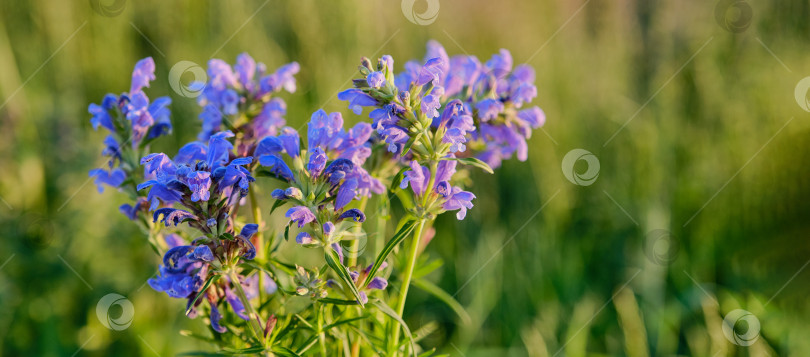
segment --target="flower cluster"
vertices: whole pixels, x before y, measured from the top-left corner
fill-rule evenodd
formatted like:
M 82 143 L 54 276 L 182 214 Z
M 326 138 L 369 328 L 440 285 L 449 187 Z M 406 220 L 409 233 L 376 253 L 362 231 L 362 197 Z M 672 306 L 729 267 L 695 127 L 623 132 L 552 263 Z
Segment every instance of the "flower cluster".
M 338 98 L 349 101 L 349 108 L 359 115 L 364 107 L 377 107 L 370 114 L 377 131 L 389 145 L 389 151 L 396 152 L 416 143 L 413 149 L 425 150 L 417 143 L 424 128 L 432 125 L 439 143 L 449 146 L 444 150 L 439 146 L 437 154 L 455 153 L 476 156 L 496 169 L 503 160 L 516 155 L 519 160 L 526 161 L 528 152 L 526 140 L 530 138 L 532 130 L 544 125 L 545 115 L 539 107 L 524 108 L 537 94 L 534 69 L 525 64 L 514 67 L 510 52 L 504 49 L 483 64 L 474 56 L 459 55 L 449 58 L 443 47 L 437 41 L 429 41 L 424 64 L 412 60 L 405 64 L 405 72 L 393 75 L 393 58 L 384 55 L 378 62 L 376 72 L 372 69 L 368 60 L 364 60 L 360 70 L 366 79 L 354 81 L 355 88 L 341 92 Z M 474 147 L 473 152 L 467 152 L 467 144 Z
M 107 95 L 101 105 L 90 105 L 91 123 L 111 131 L 104 154 L 111 157 L 109 170 L 90 171 L 98 183 L 126 189 L 135 202 L 121 207 L 122 213 L 144 225 L 154 250 L 163 256 L 156 276 L 148 281 L 153 290 L 187 301 L 187 316 L 206 316 L 215 338 L 207 338 L 231 354 L 302 355 L 317 344 L 324 356 L 352 349 L 353 355 L 417 353 L 412 344 L 398 342 L 408 288 L 418 265 L 428 261 L 419 256 L 435 232 L 431 223 L 444 212 L 455 211 L 457 220 L 464 220 L 476 196 L 464 188 L 471 182 L 463 171 L 470 166 L 489 171 L 511 156 L 525 161 L 530 132 L 544 123 L 544 114 L 538 107 L 524 108 L 537 94 L 533 70 L 524 64 L 513 68 L 510 53 L 504 50 L 482 65 L 474 56 L 449 57 L 439 43 L 431 41 L 424 62 L 406 62 L 404 73 L 394 74 L 394 59 L 386 54 L 374 64 L 364 57 L 354 87 L 337 94 L 357 116 L 368 107 L 371 120 L 345 128 L 342 113 L 317 110 L 310 117 L 305 138 L 285 123 L 286 104 L 272 95 L 282 90 L 295 92 L 298 63 L 289 63 L 272 74 L 246 54 L 239 55 L 233 67 L 219 59 L 209 61 L 207 83 L 199 83 L 202 127 L 198 140 L 182 146 L 173 158 L 163 153 L 148 153 L 148 142 L 170 131 L 167 97 L 151 102 L 141 90 L 154 78 L 154 62 L 148 58 L 137 63 L 130 91 L 119 96 Z M 388 210 L 395 195 L 404 211 L 392 237 L 374 243 L 371 255 L 355 249 L 366 232 L 366 211 L 375 210 L 377 233 L 366 237 L 383 237 L 394 210 Z M 265 228 L 258 198 L 275 198 L 271 212 L 287 204 L 283 241 Z M 308 269 L 278 251 L 293 236 L 294 246 L 322 250 L 325 264 Z M 275 177 L 283 185 L 264 196 L 255 182 L 258 177 Z M 253 221 L 245 221 L 239 209 L 249 205 Z M 389 257 L 409 237 L 407 253 L 401 248 L 395 260 Z M 368 314 L 361 309 L 373 306 L 383 309 L 384 314 Z M 399 286 L 383 295 L 390 282 Z M 369 316 L 393 316 L 390 321 Z M 390 261 L 395 268 L 384 275 Z M 183 223 L 192 229 L 177 230 Z
M 380 182 L 361 167 L 372 151 L 368 143 L 372 130 L 368 123 L 360 123 L 347 131 L 343 129 L 343 119 L 339 112 L 328 114 L 321 109 L 313 114 L 308 125 L 307 149 L 301 150 L 299 136 L 293 128 L 285 127 L 280 135 L 267 137 L 260 141 L 254 153 L 258 158 L 260 165 L 268 168 L 271 174 L 288 182 L 291 186 L 285 190 L 277 189 L 271 194 L 274 198 L 292 203 L 296 206 L 288 210 L 286 216 L 300 228 L 312 223 L 318 225 L 316 240 L 308 232 L 301 232 L 296 240 L 303 244 L 315 244 L 328 245 L 334 243 L 340 238 L 335 232 L 335 225 L 348 218 L 361 222 L 366 216 L 358 209 L 345 209 L 350 202 L 361 196 L 369 196 L 373 193 L 382 194 L 385 189 Z M 291 160 L 293 169 L 282 159 L 282 153 Z
M 219 332 L 225 332 L 225 328 L 217 323 L 222 316 L 217 307 L 220 298 L 227 301 L 235 313 L 244 320 L 250 320 L 245 313 L 245 305 L 231 289 L 245 290 L 246 277 L 237 275 L 229 277 L 230 281 L 206 288 L 203 283 L 212 276 L 225 275 L 225 271 L 241 260 L 253 260 L 258 252 L 251 239 L 258 230 L 258 224 L 245 224 L 239 234 L 235 235 L 235 222 L 232 215 L 240 200 L 248 195 L 250 184 L 255 180 L 245 166 L 251 164 L 253 158 L 231 158 L 233 146 L 227 139 L 234 136 L 227 130 L 210 136 L 208 145 L 197 142 L 190 143 L 181 148 L 173 160 L 163 153 L 149 154 L 141 160 L 149 179 L 137 186 L 139 190 L 149 188 L 147 199 L 150 210 L 154 211 L 154 221 L 162 220 L 166 226 L 186 223 L 203 235 L 187 245 L 173 243 L 165 254 L 159 276 L 148 281 L 155 290 L 165 292 L 171 297 L 188 299 L 190 317 L 196 316 L 196 307 L 203 301 L 199 297 L 204 295 L 209 302 L 209 315 L 212 327 Z
M 248 143 L 253 143 L 268 135 L 276 135 L 279 128 L 285 124 L 286 104 L 281 98 L 272 98 L 272 94 L 284 90 L 291 93 L 296 91 L 296 82 L 293 76 L 300 70 L 299 65 L 295 62 L 284 65 L 272 73 L 267 73 L 267 67 L 262 63 L 258 63 L 246 52 L 237 57 L 236 64 L 232 67 L 221 59 L 211 59 L 208 64 L 208 83 L 198 85 L 203 86 L 202 95 L 198 97 L 198 102 L 203 108 L 200 118 L 202 122 L 202 129 L 198 139 L 205 141 L 213 134 L 221 129 L 223 125 L 234 131 L 244 135 L 245 148 L 239 148 L 238 152 L 243 153 L 248 149 Z
M 167 97 L 159 97 L 153 103 L 143 91 L 155 78 L 155 64 L 152 58 L 148 57 L 137 62 L 133 71 L 130 90 L 117 96 L 107 93 L 100 104 L 90 104 L 88 110 L 92 117 L 90 121 L 94 129 L 102 127 L 111 132 L 104 140 L 105 149 L 102 151 L 102 155 L 109 157 L 108 169 L 101 168 L 90 170 L 89 175 L 94 178 L 99 191 L 103 192 L 103 184 L 119 189 L 126 183 L 132 183 L 131 197 L 136 201 L 134 205 L 126 204 L 121 207 L 121 211 L 134 220 L 143 207 L 143 202 L 134 191 L 134 185 L 140 177 L 137 161 L 141 154 L 152 140 L 171 132 L 170 112 L 167 107 L 172 101 Z
M 148 280 L 149 285 L 157 291 L 164 292 L 171 297 L 187 299 L 187 316 L 194 318 L 199 315 L 198 309 L 204 300 L 208 300 L 210 324 L 215 331 L 222 333 L 227 330 L 220 323 L 222 315 L 218 307 L 222 301 L 226 302 L 237 316 L 244 320 L 249 320 L 245 305 L 233 290 L 242 290 L 248 299 L 257 296 L 259 287 L 256 281 L 259 275 L 255 273 L 251 278 L 241 277 L 224 279 L 215 284 L 206 286 L 205 282 L 216 276 L 214 271 L 221 268 L 235 252 L 240 252 L 243 259 L 252 259 L 255 255 L 255 249 L 250 240 L 259 227 L 255 224 L 247 224 L 233 240 L 226 240 L 219 244 L 215 241 L 199 239 L 186 246 L 178 236 L 167 236 L 166 242 L 170 248 L 165 254 L 157 277 Z M 265 290 L 270 293 L 275 292 L 275 284 L 265 284 Z

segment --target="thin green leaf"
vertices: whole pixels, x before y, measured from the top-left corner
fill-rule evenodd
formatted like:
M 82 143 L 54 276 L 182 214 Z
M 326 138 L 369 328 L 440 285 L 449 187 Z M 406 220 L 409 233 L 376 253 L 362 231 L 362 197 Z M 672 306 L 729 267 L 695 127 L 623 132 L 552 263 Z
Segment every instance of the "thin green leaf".
M 270 258 L 268 261 L 273 265 L 277 267 L 287 273 L 294 276 L 296 268 L 294 264 L 291 264 L 280 261 L 279 260 L 274 258 Z
M 416 220 L 407 220 L 397 232 L 386 244 L 376 259 L 368 274 L 368 275 L 363 285 L 364 289 L 375 276 L 380 267 L 385 261 L 394 248 L 408 236 L 411 234 L 417 222 Z
M 435 259 L 423 265 L 421 263 L 416 269 L 413 274 L 413 279 L 421 278 L 430 274 L 443 266 L 443 261 L 440 259 Z
M 419 357 L 428 357 L 432 356 L 436 353 L 436 349 L 434 348 L 431 349 L 422 353 L 417 356 Z
M 257 354 L 266 350 L 264 346 L 255 346 L 257 347 L 252 347 L 236 349 L 226 347 L 221 351 L 219 353 L 227 355 L 253 354 Z
M 320 334 L 314 334 L 302 344 L 302 347 L 298 348 L 297 353 L 299 354 L 303 354 L 313 346 L 314 346 L 318 339 L 319 335 Z
M 493 169 L 486 163 L 479 159 L 472 157 L 466 158 L 444 158 L 444 160 L 454 160 L 466 165 L 474 166 L 480 168 L 489 173 L 492 174 L 494 173 Z
M 434 320 L 428 323 L 420 327 L 420 328 L 413 332 L 414 337 L 414 341 L 418 343 L 425 338 L 434 332 L 438 330 L 438 325 Z
M 404 157 L 410 150 L 413 145 L 420 139 L 423 134 L 422 132 L 419 132 L 416 136 L 412 137 L 404 146 L 400 155 Z
M 363 305 L 360 298 L 359 291 L 357 287 L 351 278 L 350 274 L 346 268 L 340 261 L 336 251 L 330 247 L 326 247 L 324 250 L 325 252 L 324 256 L 327 263 L 330 267 L 338 276 L 349 289 L 357 301 L 358 301 L 362 307 Z
M 332 304 L 337 305 L 358 305 L 358 302 L 353 300 L 348 300 L 329 298 L 321 298 L 323 299 L 318 299 L 319 302 Z
M 370 336 L 361 329 L 354 325 L 350 324 L 350 328 L 354 331 L 367 342 L 370 347 L 379 355 L 383 355 L 386 353 L 376 345 L 375 342 L 382 343 L 383 341 L 376 336 Z
M 223 355 L 223 353 L 214 352 L 196 351 L 192 351 L 188 352 L 184 352 L 176 355 L 179 356 L 194 356 L 213 357 L 218 357 Z
M 398 172 L 393 178 L 391 184 L 389 188 L 390 191 L 394 191 L 398 189 L 401 182 L 404 177 L 405 170 L 406 171 L 410 169 L 411 168 L 406 166 L 406 167 L 401 168 Z
M 212 276 L 208 278 L 200 291 L 197 295 L 188 306 L 190 307 L 186 310 L 185 314 L 188 315 L 191 310 L 195 305 L 197 300 L 203 295 L 204 295 L 206 291 L 214 281 L 218 280 L 221 276 L 219 275 L 212 275 Z
M 271 351 L 277 355 L 287 357 L 299 357 L 301 356 L 297 353 L 285 347 L 281 346 L 274 346 Z
M 385 314 L 389 316 L 398 322 L 401 326 L 405 334 L 408 338 L 411 345 L 411 350 L 414 356 L 416 356 L 416 346 L 411 332 L 407 325 L 401 317 L 393 310 L 389 306 L 382 302 L 378 299 L 376 299 L 371 303 Z
M 463 306 L 448 293 L 436 285 L 424 279 L 412 279 L 412 284 L 422 290 L 434 296 L 446 304 L 458 315 L 464 325 L 468 325 L 471 323 L 471 319 L 468 313 L 464 310 Z
M 360 317 L 356 317 L 343 320 L 324 326 L 323 329 L 325 331 L 338 326 L 367 318 L 367 316 L 358 316 Z
M 272 214 L 276 209 L 280 207 L 286 203 L 286 201 L 282 200 L 276 200 L 273 205 L 269 213 Z
M 221 343 L 220 342 L 210 337 L 205 336 L 197 334 L 189 330 L 181 330 L 180 333 L 183 336 L 189 337 L 213 344 L 216 344 Z

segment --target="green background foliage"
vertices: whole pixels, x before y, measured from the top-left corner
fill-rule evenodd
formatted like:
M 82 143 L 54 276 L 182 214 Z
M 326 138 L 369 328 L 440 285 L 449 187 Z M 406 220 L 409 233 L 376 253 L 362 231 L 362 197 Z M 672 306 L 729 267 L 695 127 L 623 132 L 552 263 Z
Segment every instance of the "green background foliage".
M 440 218 L 427 253 L 447 262 L 428 278 L 456 297 L 471 315 L 463 324 L 444 303 L 415 287 L 406 307 L 407 321 L 414 330 L 432 320 L 439 328 L 421 343 L 455 356 L 712 355 L 810 355 L 807 297 L 810 220 L 809 154 L 810 115 L 798 106 L 793 94 L 797 82 L 810 74 L 807 53 L 810 7 L 807 1 L 749 1 L 753 16 L 744 32 L 728 32 L 715 17 L 715 1 L 442 1 L 437 21 L 423 27 L 407 21 L 398 1 L 129 1 L 118 16 L 101 16 L 85 1 L 32 0 L 0 2 L 0 184 L 2 235 L 0 281 L 0 354 L 49 356 L 168 355 L 207 348 L 206 344 L 178 334 L 180 328 L 208 334 L 204 323 L 183 317 L 184 302 L 154 291 L 145 285 L 159 261 L 138 231 L 116 208 L 126 199 L 110 190 L 99 196 L 86 172 L 104 164 L 101 142 L 105 134 L 92 130 L 86 108 L 107 93 L 127 90 L 133 64 L 148 55 L 157 63 L 157 78 L 147 94 L 172 96 L 174 135 L 159 141 L 152 150 L 171 152 L 195 137 L 199 127 L 196 101 L 176 95 L 168 84 L 168 70 L 181 59 L 204 65 L 213 56 L 232 62 L 244 50 L 272 69 L 293 59 L 301 64 L 298 92 L 281 96 L 288 102 L 288 124 L 300 128 L 314 110 L 342 111 L 348 124 L 368 118 L 353 115 L 335 94 L 350 85 L 360 56 L 394 55 L 399 70 L 407 59 L 423 57 L 426 40 L 437 39 L 452 54 L 475 54 L 483 61 L 500 48 L 511 49 L 516 64 L 527 62 L 536 68 L 539 97 L 533 102 L 546 110 L 547 125 L 530 139 L 528 163 L 510 160 L 493 175 L 474 172 L 470 188 L 478 197 L 466 220 L 458 222 L 451 213 Z M 722 317 L 738 307 L 752 312 L 762 324 L 759 340 L 750 347 L 733 346 L 721 332 Z M 101 326 L 94 308 L 101 297 L 114 291 L 135 304 L 134 323 L 122 332 Z M 601 169 L 594 185 L 577 186 L 564 179 L 561 159 L 574 148 L 587 149 L 599 158 Z M 648 231 L 669 230 L 678 248 L 644 244 Z M 275 212 L 269 219 L 271 233 L 283 232 L 282 212 Z M 285 249 L 289 262 L 308 255 L 301 247 Z M 649 252 L 663 252 L 672 262 L 656 265 Z M 270 211 L 269 189 L 265 189 L 265 212 Z

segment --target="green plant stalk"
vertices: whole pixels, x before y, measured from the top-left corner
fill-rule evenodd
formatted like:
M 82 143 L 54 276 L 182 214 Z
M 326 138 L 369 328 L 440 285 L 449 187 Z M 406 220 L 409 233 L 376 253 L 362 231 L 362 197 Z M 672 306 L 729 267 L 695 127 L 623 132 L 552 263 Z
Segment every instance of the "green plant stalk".
M 426 219 L 424 215 L 429 197 L 434 184 L 438 166 L 438 160 L 430 160 L 430 177 L 423 193 L 421 207 L 417 211 L 422 215 L 417 228 L 414 233 L 414 238 L 411 245 L 402 285 L 399 296 L 397 300 L 397 304 L 396 313 L 404 320 L 403 314 L 406 299 L 419 251 L 419 246 Z M 393 336 L 391 350 L 389 350 L 389 355 L 393 355 L 397 352 L 397 348 L 401 331 L 401 329 L 398 325 L 393 332 Z
M 359 223 L 354 227 L 354 231 L 356 235 L 354 240 L 351 242 L 348 257 L 348 265 L 349 267 L 357 265 L 359 254 L 358 250 L 359 246 L 359 241 L 357 238 L 361 230 L 361 226 Z M 354 357 L 358 356 L 359 350 L 359 340 L 355 340 L 355 341 L 351 347 L 352 355 Z M 361 211 L 365 211 L 368 201 L 368 196 L 364 196 L 359 204 L 359 208 Z M 349 316 L 356 316 L 357 309 L 349 309 Z M 368 242 L 365 243 L 368 245 Z
M 248 323 L 251 327 L 251 331 L 253 332 L 254 336 L 259 343 L 262 343 L 263 347 L 268 347 L 264 345 L 266 340 L 263 337 L 263 330 L 256 319 L 258 316 L 246 295 L 239 281 L 238 276 L 234 268 L 231 268 L 227 271 L 231 281 L 231 285 L 235 287 L 238 296 L 245 307 L 248 311 L 249 319 Z
M 327 356 L 326 342 L 325 337 L 325 331 L 323 331 L 324 308 L 322 303 L 318 310 L 317 328 L 319 344 L 322 355 L 325 357 Z
M 408 291 L 417 259 L 419 249 L 420 240 L 426 220 L 426 218 L 420 219 L 418 227 L 414 232 L 414 237 L 409 251 L 407 264 L 404 272 L 402 285 L 397 302 L 396 312 L 401 318 L 403 314 Z M 397 351 L 401 329 L 399 325 L 394 322 L 395 327 L 393 330 L 392 344 L 389 348 L 388 356 L 394 356 Z
M 261 212 L 256 198 L 255 189 L 249 190 L 249 197 L 254 221 L 260 228 L 262 227 Z M 263 259 L 265 251 L 263 236 L 260 230 L 256 232 L 256 239 L 257 259 Z M 264 302 L 262 293 L 263 287 L 264 274 L 260 272 L 258 274 L 259 285 L 258 292 L 259 301 L 260 305 Z

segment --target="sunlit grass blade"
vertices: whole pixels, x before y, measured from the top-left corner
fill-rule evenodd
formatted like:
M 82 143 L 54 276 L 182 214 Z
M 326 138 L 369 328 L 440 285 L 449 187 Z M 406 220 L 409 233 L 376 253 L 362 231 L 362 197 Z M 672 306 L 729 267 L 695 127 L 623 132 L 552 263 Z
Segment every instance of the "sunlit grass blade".
M 279 346 L 275 346 L 270 350 L 276 355 L 286 357 L 298 357 L 301 355 L 285 347 Z
M 404 320 L 392 309 L 387 305 L 379 300 L 375 300 L 370 302 L 381 311 L 385 314 L 397 321 L 401 326 L 403 330 L 411 345 L 411 350 L 413 355 L 416 356 L 416 345 L 412 334 L 410 330 Z M 400 347 L 396 345 L 397 349 Z
M 465 165 L 468 165 L 480 168 L 488 173 L 493 174 L 494 172 L 492 168 L 486 163 L 479 159 L 472 157 L 468 157 L 466 158 L 445 158 L 445 160 L 452 160 L 457 161 Z
M 358 302 L 353 300 L 348 300 L 329 298 L 321 298 L 323 299 L 318 299 L 319 302 L 332 304 L 337 305 L 358 305 Z
M 422 290 L 429 293 L 446 304 L 458 315 L 464 325 L 469 325 L 471 322 L 471 318 L 460 303 L 456 300 L 448 293 L 439 287 L 432 283 L 423 279 L 413 279 L 412 284 Z
M 387 258 L 388 256 L 398 244 L 402 242 L 405 238 L 411 234 L 416 224 L 417 220 L 410 220 L 405 222 L 399 230 L 385 245 L 372 266 L 364 283 L 363 287 L 366 287 L 375 276 L 380 267 Z
M 350 274 L 345 266 L 341 263 L 336 251 L 328 246 L 325 250 L 325 259 L 327 263 L 330 267 L 338 276 L 343 283 L 348 287 L 352 294 L 357 300 L 360 305 L 363 306 L 360 296 L 359 290 L 351 278 Z

